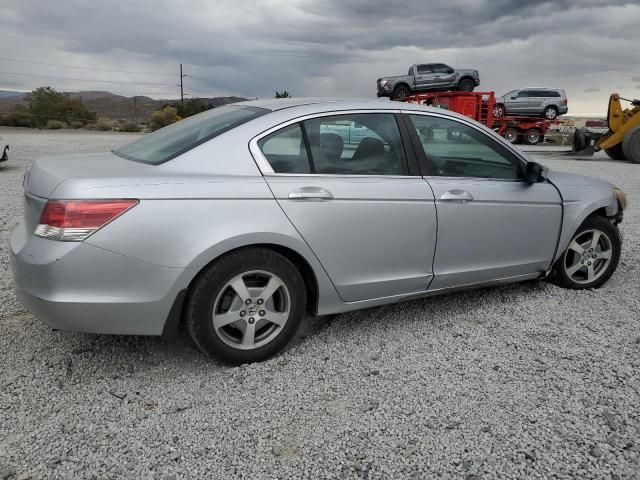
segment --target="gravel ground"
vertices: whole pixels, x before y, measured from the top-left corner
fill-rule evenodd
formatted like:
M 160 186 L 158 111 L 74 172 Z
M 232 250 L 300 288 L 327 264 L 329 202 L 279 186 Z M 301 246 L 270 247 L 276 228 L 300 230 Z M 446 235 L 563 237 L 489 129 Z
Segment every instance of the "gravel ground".
M 183 333 L 176 339 L 97 336 L 50 331 L 17 304 L 12 288 L 6 243 L 0 243 L 0 373 L 0 478 L 125 478 L 158 479 L 187 478 L 409 478 L 518 479 L 527 478 L 640 479 L 640 295 L 639 226 L 640 166 L 610 161 L 578 161 L 539 156 L 549 167 L 606 178 L 629 193 L 631 206 L 622 225 L 624 247 L 619 269 L 604 287 L 596 291 L 566 291 L 543 281 L 467 292 L 309 321 L 297 343 L 277 357 L 261 364 L 230 368 L 204 358 Z M 4 240 L 21 215 L 21 179 L 25 168 L 33 159 L 44 155 L 105 150 L 128 140 L 133 135 L 68 131 L 46 132 L 0 129 L 0 135 L 12 145 L 10 162 L 0 167 L 0 233 Z

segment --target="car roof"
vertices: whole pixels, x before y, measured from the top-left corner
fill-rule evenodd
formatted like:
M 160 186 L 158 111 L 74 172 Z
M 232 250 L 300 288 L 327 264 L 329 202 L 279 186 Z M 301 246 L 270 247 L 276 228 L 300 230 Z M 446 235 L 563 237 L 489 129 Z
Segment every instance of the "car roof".
M 299 97 L 301 98 L 273 99 L 264 99 L 245 101 L 232 104 L 237 105 L 256 107 L 267 109 L 275 112 L 287 109 L 295 109 L 297 114 L 299 110 L 309 110 L 309 113 L 337 110 L 378 110 L 435 110 L 421 105 L 412 103 L 391 101 L 386 98 L 375 99 L 359 98 L 312 97 Z M 443 112 L 441 109 L 435 109 L 437 111 Z
M 523 87 L 515 90 L 539 90 L 558 91 L 563 91 L 563 90 L 559 88 L 541 87 Z

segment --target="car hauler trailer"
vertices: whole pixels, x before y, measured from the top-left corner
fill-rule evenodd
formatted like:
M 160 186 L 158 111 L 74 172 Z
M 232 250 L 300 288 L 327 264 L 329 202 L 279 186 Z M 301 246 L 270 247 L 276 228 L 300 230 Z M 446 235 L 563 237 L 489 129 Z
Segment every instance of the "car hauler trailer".
M 497 117 L 494 115 L 495 97 L 495 92 L 465 92 L 452 91 L 448 92 L 440 92 L 416 94 L 405 97 L 404 101 L 442 108 L 467 116 L 494 130 L 511 143 L 524 143 L 528 145 L 535 145 L 542 142 L 551 125 L 558 123 L 557 120 L 548 120 L 542 117 L 512 116 Z

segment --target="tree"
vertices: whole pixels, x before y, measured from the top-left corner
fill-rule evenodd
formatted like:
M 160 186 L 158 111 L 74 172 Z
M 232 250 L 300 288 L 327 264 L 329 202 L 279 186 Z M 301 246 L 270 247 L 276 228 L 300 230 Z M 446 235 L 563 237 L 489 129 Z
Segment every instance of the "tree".
M 184 102 L 184 104 L 179 103 L 176 105 L 177 113 L 181 118 L 185 118 L 205 111 L 214 108 L 206 104 L 202 99 L 198 98 L 193 98 Z
M 279 99 L 280 98 L 291 98 L 291 97 L 290 93 L 286 90 L 284 90 L 281 92 L 276 91 L 275 94 L 275 98 Z
M 84 123 L 95 120 L 96 116 L 95 112 L 90 112 L 79 98 L 72 99 L 66 94 L 59 92 L 48 86 L 38 88 L 31 92 L 27 98 L 27 111 L 33 118 L 34 125 L 40 128 L 45 127 L 49 120 L 56 120 L 68 122 L 77 121 Z

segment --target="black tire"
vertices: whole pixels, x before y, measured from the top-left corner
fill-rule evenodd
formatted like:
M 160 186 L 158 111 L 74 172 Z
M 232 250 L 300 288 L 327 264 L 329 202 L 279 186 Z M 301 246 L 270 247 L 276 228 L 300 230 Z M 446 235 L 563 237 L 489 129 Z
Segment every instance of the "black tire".
M 540 143 L 542 137 L 542 133 L 539 129 L 535 128 L 531 128 L 526 131 L 523 136 L 523 142 L 528 145 L 536 145 Z
M 626 158 L 623 151 L 622 144 L 623 143 L 619 143 L 607 149 L 605 149 L 605 153 L 612 159 L 617 160 L 626 160 Z
M 458 85 L 458 90 L 460 91 L 471 92 L 473 91 L 475 87 L 475 83 L 472 79 L 468 78 L 464 78 L 462 79 L 461 79 Z
M 517 129 L 512 127 L 508 127 L 503 133 L 503 137 L 510 143 L 513 144 L 517 144 L 520 138 L 520 133 Z
M 505 116 L 505 106 L 502 104 L 495 104 L 493 108 L 493 116 L 496 118 L 501 118 Z
M 554 265 L 550 278 L 551 282 L 563 288 L 578 289 L 599 288 L 608 280 L 616 269 L 620 258 L 622 243 L 622 239 L 618 228 L 605 218 L 597 215 L 591 215 L 586 219 L 573 236 L 571 241 L 581 238 L 581 235 L 592 230 L 598 230 L 607 237 L 611 247 L 611 255 L 609 263 L 599 276 L 592 282 L 580 283 L 574 280 L 567 272 L 567 255 L 571 254 L 576 255 L 570 247 L 565 250 Z M 591 260 L 591 257 L 585 260 Z
M 212 263 L 201 272 L 190 289 L 185 306 L 185 324 L 196 346 L 205 354 L 231 364 L 251 363 L 267 359 L 283 348 L 295 335 L 305 316 L 306 304 L 306 291 L 302 276 L 295 266 L 285 256 L 266 248 L 246 248 L 231 252 Z M 245 350 L 231 346 L 223 341 L 213 325 L 213 316 L 216 300 L 224 294 L 228 283 L 238 275 L 257 270 L 271 273 L 282 280 L 288 292 L 289 316 L 277 335 L 267 343 L 261 346 Z
M 625 158 L 633 163 L 640 163 L 640 125 L 631 129 L 625 136 L 622 143 L 622 148 Z
M 399 85 L 394 88 L 392 99 L 393 100 L 403 101 L 405 98 L 411 94 L 410 89 L 405 85 Z
M 543 116 L 548 120 L 554 120 L 558 117 L 559 113 L 559 111 L 557 107 L 553 106 L 549 106 L 545 108 L 543 112 Z
M 575 129 L 573 138 L 572 147 L 572 152 L 578 152 L 584 150 L 587 146 L 587 139 L 585 131 L 582 129 Z

